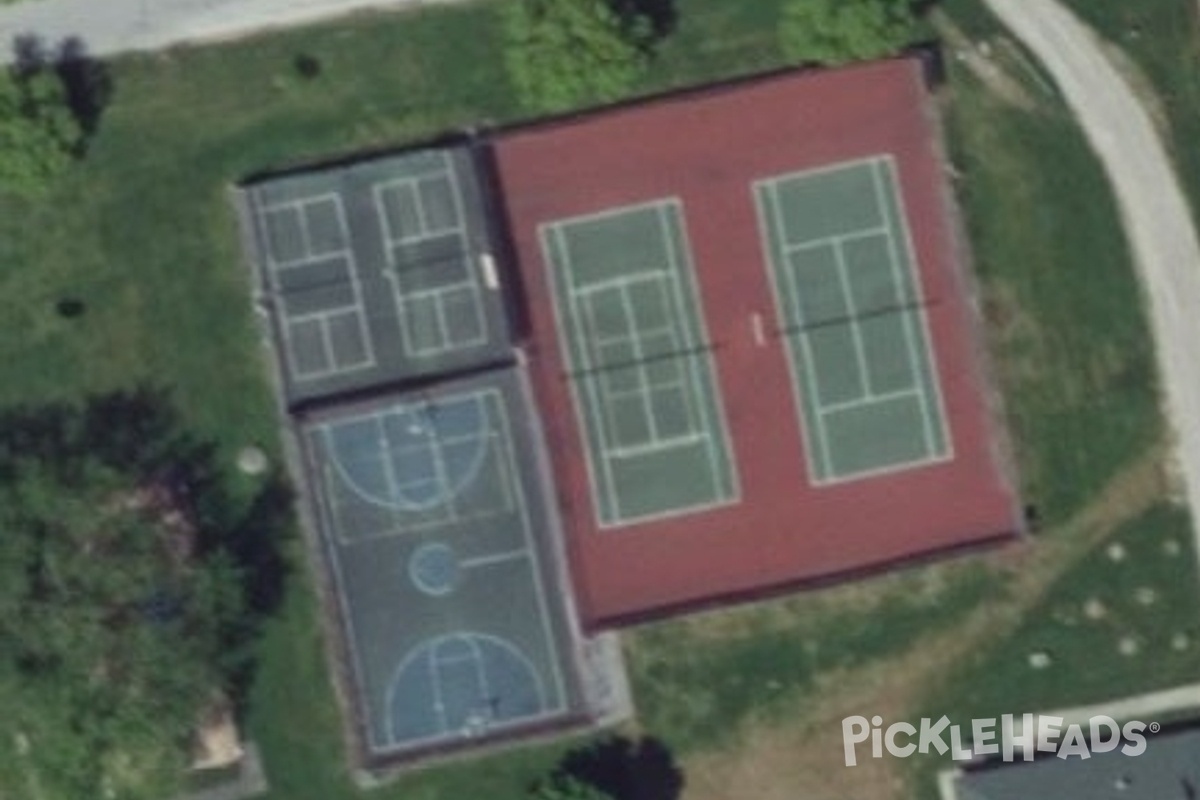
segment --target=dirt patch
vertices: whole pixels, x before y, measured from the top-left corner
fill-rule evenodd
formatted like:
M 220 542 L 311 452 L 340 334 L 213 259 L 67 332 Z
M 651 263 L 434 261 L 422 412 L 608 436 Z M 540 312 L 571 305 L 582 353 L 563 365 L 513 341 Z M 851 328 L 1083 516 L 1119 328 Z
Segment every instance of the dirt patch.
M 936 562 L 920 569 L 896 571 L 798 593 L 790 597 L 708 611 L 642 629 L 650 636 L 668 626 L 673 634 L 702 647 L 705 642 L 724 641 L 781 631 L 801 633 L 820 630 L 832 618 L 843 616 L 865 616 L 888 607 L 899 596 L 907 603 L 933 607 L 942 602 L 947 593 L 961 586 L 961 574 L 979 562 L 977 558 L 959 558 Z M 625 636 L 626 646 L 633 652 L 639 651 L 640 631 Z
M 902 656 L 850 671 L 832 671 L 820 677 L 814 690 L 798 699 L 789 723 L 750 723 L 737 745 L 685 759 L 684 766 L 688 779 L 682 800 L 728 800 L 741 797 L 769 800 L 900 800 L 912 795 L 900 762 L 893 759 L 862 759 L 855 768 L 845 768 L 840 723 L 847 715 L 880 716 L 893 721 L 912 716 L 955 665 L 961 663 L 987 643 L 1014 630 L 1061 576 L 1116 528 L 1162 498 L 1165 488 L 1162 461 L 1166 448 L 1161 445 L 1121 474 L 1081 514 L 1043 538 L 1028 540 L 985 556 L 994 567 L 1013 574 L 1005 600 L 982 607 L 950 630 L 918 639 Z
M 978 45 L 942 11 L 936 9 L 928 16 L 935 29 L 947 44 L 952 57 L 963 63 L 972 74 L 998 97 L 1010 105 L 1029 111 L 1037 109 L 1037 102 L 1021 83 L 1006 72 L 991 56 L 991 46 L 987 44 Z

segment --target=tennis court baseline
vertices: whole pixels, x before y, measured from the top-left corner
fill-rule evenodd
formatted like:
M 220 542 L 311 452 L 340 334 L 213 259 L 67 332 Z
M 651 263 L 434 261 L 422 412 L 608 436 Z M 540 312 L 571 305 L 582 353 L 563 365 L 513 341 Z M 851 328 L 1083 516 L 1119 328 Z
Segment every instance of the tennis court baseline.
M 787 344 L 796 405 L 805 436 L 807 462 L 814 484 L 825 484 L 928 464 L 949 457 L 951 450 L 915 262 L 892 159 L 884 156 L 761 180 L 753 186 L 767 251 L 780 333 Z
M 710 347 L 699 302 L 680 204 L 671 198 L 547 223 L 539 229 L 545 261 L 553 284 L 555 312 L 570 383 L 587 448 L 587 461 L 599 524 L 602 528 L 703 509 L 735 501 L 739 490 Z

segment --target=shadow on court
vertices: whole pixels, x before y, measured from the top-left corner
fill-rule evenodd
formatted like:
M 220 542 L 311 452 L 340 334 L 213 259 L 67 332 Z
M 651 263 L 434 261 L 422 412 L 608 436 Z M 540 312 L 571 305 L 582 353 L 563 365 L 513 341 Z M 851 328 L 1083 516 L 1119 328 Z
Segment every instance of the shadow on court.
M 226 687 L 240 709 L 255 673 L 254 644 L 262 624 L 277 610 L 282 601 L 289 567 L 283 550 L 293 533 L 292 494 L 280 471 L 256 477 L 251 488 L 210 441 L 202 440 L 187 429 L 168 393 L 151 387 L 91 396 L 79 404 L 57 403 L 0 410 L 0 482 L 31 460 L 66 474 L 85 472 L 88 464 L 102 465 L 129 476 L 142 490 L 164 498 L 165 505 L 188 520 L 191 540 L 187 543 L 194 558 L 224 552 L 239 574 L 244 612 L 221 633 L 224 674 L 230 685 Z
M 68 37 L 56 43 L 50 43 L 35 34 L 25 34 L 14 39 L 12 45 L 14 55 L 13 70 L 18 82 L 26 81 L 37 75 L 53 72 L 62 84 L 68 108 L 82 130 L 85 137 L 77 149 L 76 156 L 81 157 L 86 153 L 88 141 L 98 130 L 104 111 L 112 99 L 114 87 L 112 76 L 106 64 L 90 55 L 83 40 L 78 37 Z
M 669 748 L 659 739 L 652 737 L 636 739 L 623 736 L 610 736 L 592 744 L 569 752 L 559 764 L 558 771 L 602 791 L 616 800 L 677 800 L 681 795 L 684 784 L 684 776 Z

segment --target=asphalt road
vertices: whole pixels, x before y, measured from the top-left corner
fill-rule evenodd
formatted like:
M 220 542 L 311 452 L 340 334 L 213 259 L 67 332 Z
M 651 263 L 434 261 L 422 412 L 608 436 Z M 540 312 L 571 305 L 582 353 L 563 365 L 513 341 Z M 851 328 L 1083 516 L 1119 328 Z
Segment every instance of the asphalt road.
M 15 5 L 0 6 L 0 42 L 9 43 L 16 37 L 32 33 L 51 44 L 70 37 L 81 37 L 89 54 L 104 55 L 134 50 L 151 50 L 191 41 L 231 38 L 268 28 L 287 26 L 345 14 L 361 9 L 427 5 L 441 0 L 23 0 Z M 12 59 L 12 47 L 5 46 L 0 53 L 0 64 Z
M 1200 503 L 1200 247 L 1188 205 L 1166 151 L 1148 115 L 1124 79 L 1107 60 L 1092 31 L 1054 0 L 986 0 L 988 6 L 1038 57 L 1056 80 L 1111 180 L 1148 302 L 1169 419 L 1175 434 L 1178 465 L 1195 521 L 1200 521 L 1196 503 Z M 1195 146 L 1193 142 L 1179 142 L 1180 146 Z

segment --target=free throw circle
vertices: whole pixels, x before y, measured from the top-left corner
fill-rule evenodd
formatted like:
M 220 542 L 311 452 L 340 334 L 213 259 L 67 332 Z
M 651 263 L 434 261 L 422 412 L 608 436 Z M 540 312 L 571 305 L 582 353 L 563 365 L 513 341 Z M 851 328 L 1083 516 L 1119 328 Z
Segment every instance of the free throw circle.
M 461 576 L 461 570 L 456 554 L 447 544 L 434 542 L 421 545 L 411 555 L 408 561 L 408 573 L 411 580 L 418 590 L 428 595 L 441 596 L 451 593 L 459 583 Z

